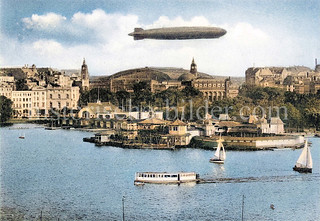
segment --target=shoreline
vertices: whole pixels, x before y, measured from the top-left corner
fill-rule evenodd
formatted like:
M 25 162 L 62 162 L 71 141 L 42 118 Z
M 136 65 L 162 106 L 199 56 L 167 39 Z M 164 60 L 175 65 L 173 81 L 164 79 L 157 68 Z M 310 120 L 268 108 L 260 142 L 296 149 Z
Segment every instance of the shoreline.
M 305 137 L 316 137 L 317 133 L 311 133 L 303 132 L 301 133 L 286 133 L 282 135 L 273 136 L 257 137 L 241 137 L 223 136 L 225 148 L 226 150 L 239 151 L 251 151 L 268 150 L 272 151 L 276 149 L 300 149 L 303 145 L 302 139 Z M 184 146 L 180 146 L 170 147 L 164 144 L 150 144 L 130 142 L 117 141 L 101 142 L 95 142 L 93 137 L 89 138 L 83 138 L 83 142 L 88 142 L 95 143 L 96 147 L 109 146 L 118 147 L 128 149 L 144 149 L 167 150 L 174 150 L 178 149 L 189 148 L 211 150 L 215 150 L 216 145 L 216 141 L 218 138 L 218 136 L 206 137 L 203 136 L 199 137 L 194 137 L 189 144 Z M 17 124 L 39 124 L 45 127 L 49 120 L 39 120 L 20 119 L 7 122 L 5 126 L 11 126 Z M 80 128 L 69 127 L 69 129 L 86 132 L 97 133 L 106 131 L 111 130 L 106 128 L 96 128 L 78 127 Z M 22 127 L 20 128 L 13 128 L 16 129 L 30 129 L 26 127 Z M 302 142 L 295 141 L 293 140 L 299 138 Z M 57 127 L 57 129 L 67 129 L 62 127 Z M 292 144 L 284 143 L 286 142 L 292 142 Z M 278 143 L 282 141 L 282 144 L 278 144 Z

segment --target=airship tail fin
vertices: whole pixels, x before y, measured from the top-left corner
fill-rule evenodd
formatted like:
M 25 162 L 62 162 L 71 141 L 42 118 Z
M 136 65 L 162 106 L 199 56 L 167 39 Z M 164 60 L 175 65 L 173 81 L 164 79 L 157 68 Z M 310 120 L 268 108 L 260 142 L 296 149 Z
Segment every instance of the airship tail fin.
M 134 28 L 134 32 L 140 32 L 144 30 L 145 29 L 139 28 Z

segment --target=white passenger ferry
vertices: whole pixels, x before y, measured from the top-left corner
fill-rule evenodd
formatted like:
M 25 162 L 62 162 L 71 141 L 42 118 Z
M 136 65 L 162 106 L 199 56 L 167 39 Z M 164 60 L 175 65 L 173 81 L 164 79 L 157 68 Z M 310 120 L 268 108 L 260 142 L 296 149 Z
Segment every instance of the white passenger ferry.
M 145 183 L 150 183 L 169 184 L 169 183 L 178 184 L 188 182 L 197 182 L 199 179 L 199 175 L 194 172 L 176 172 L 172 173 L 164 172 L 136 172 L 135 177 L 134 184 L 137 185 Z

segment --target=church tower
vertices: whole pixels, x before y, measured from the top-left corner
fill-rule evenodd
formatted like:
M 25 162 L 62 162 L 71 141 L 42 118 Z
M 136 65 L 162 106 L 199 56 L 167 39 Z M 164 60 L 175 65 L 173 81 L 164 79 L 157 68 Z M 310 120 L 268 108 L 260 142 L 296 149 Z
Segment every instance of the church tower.
M 81 72 L 82 88 L 84 90 L 89 90 L 89 75 L 88 68 L 86 64 L 85 59 L 83 59 L 83 63 L 81 68 Z
M 195 62 L 194 63 L 194 59 L 193 57 L 190 69 L 190 73 L 196 76 L 197 78 L 197 66 Z

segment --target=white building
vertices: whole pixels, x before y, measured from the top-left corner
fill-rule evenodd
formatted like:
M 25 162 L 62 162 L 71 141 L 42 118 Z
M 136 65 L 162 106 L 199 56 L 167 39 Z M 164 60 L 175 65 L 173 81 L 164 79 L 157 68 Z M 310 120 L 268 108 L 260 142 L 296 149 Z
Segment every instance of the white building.
M 30 117 L 32 114 L 32 95 L 33 95 L 32 91 L 12 91 L 12 96 L 11 98 L 13 102 L 14 116 L 17 117 Z
M 48 85 L 47 90 L 47 108 L 48 110 L 52 109 L 59 110 L 63 109 L 65 107 L 69 109 L 77 109 L 79 97 L 80 97 L 79 87 L 49 87 Z
M 283 134 L 285 132 L 284 129 L 284 125 L 282 121 L 279 117 L 273 117 L 270 119 L 269 128 L 269 133 L 276 134 Z

